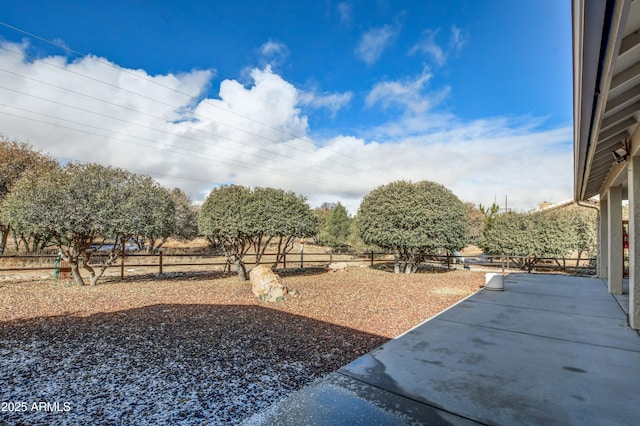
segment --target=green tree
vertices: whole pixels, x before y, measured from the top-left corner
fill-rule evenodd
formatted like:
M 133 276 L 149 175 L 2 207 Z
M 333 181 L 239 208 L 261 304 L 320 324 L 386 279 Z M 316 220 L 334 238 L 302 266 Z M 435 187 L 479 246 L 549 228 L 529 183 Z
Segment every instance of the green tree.
M 336 247 L 347 244 L 350 235 L 351 223 L 351 219 L 345 207 L 341 203 L 337 203 L 329 212 L 325 219 L 324 223 L 319 232 L 318 237 L 321 243 L 324 245 L 332 247 Z
M 481 208 L 476 207 L 474 203 L 466 202 L 465 205 L 467 209 L 467 213 L 469 218 L 469 242 L 472 244 L 479 245 L 482 237 L 486 221 L 486 217 Z
M 321 206 L 314 209 L 313 212 L 316 217 L 318 224 L 317 233 L 314 240 L 316 244 L 320 245 L 322 244 L 321 237 L 324 234 L 326 226 L 326 221 L 329 216 L 336 205 L 335 203 L 323 202 Z
M 177 218 L 175 199 L 170 191 L 163 187 L 148 176 L 137 176 L 132 180 L 131 197 L 125 201 L 127 209 L 139 212 L 134 216 L 136 221 L 133 228 L 139 233 L 131 235 L 132 240 L 136 241 L 141 249 L 145 248 L 150 253 L 155 253 L 175 231 Z
M 499 215 L 495 219 L 493 226 L 486 230 L 483 245 L 483 249 L 490 254 L 503 254 L 510 257 L 519 257 L 518 261 L 530 272 L 539 260 L 543 258 L 555 258 L 564 257 L 571 252 L 576 245 L 577 239 L 570 220 L 564 215 L 555 210 L 548 212 L 520 213 L 511 212 Z
M 359 222 L 359 216 L 356 214 L 351 220 L 348 240 L 347 240 L 350 247 L 353 251 L 357 253 L 361 253 L 367 251 L 377 251 L 382 248 L 374 244 L 366 244 L 363 240 L 361 236 Z
M 212 245 L 222 247 L 228 259 L 234 265 L 241 281 L 248 279 L 244 256 L 253 248 L 256 255 L 256 262 L 259 263 L 269 245 L 274 241 L 278 249 L 275 264 L 279 262 L 281 256 L 292 248 L 296 237 L 307 237 L 316 234 L 317 221 L 304 198 L 293 193 L 271 188 L 257 188 L 253 190 L 239 185 L 230 185 L 213 189 L 202 206 L 198 220 L 199 232 L 209 240 Z
M 317 219 L 308 205 L 305 198 L 292 192 L 271 188 L 255 188 L 252 192 L 252 202 L 249 214 L 253 217 L 252 244 L 256 257 L 256 264 L 260 263 L 265 252 L 269 245 L 274 243 L 277 251 L 273 265 L 275 266 L 282 261 L 283 255 L 292 250 L 296 238 L 307 238 L 316 235 L 318 226 Z
M 244 258 L 251 247 L 253 229 L 252 224 L 253 219 L 249 214 L 249 204 L 251 200 L 251 192 L 248 188 L 238 185 L 230 185 L 216 188 L 211 191 L 202 205 L 198 219 L 198 227 L 199 233 L 207 238 L 212 246 L 218 246 L 223 249 L 227 258 L 235 267 L 240 279 L 244 281 L 248 279 Z
M 494 202 L 490 207 L 486 207 L 481 204 L 479 205 L 479 209 L 484 216 L 485 225 L 484 228 L 487 229 L 491 229 L 496 220 L 497 216 L 499 215 L 500 209 L 499 205 Z
M 95 285 L 108 267 L 116 261 L 126 241 L 133 236 L 156 232 L 160 235 L 172 232 L 171 220 L 162 223 L 163 230 L 158 230 L 158 218 L 153 212 L 149 212 L 149 206 L 163 201 L 157 199 L 156 185 L 147 177 L 133 174 L 124 170 L 93 164 L 69 164 L 62 169 L 52 169 L 44 173 L 28 173 L 17 182 L 2 207 L 1 216 L 18 231 L 39 234 L 50 233 L 63 259 L 70 264 L 73 277 L 80 286 L 85 284 L 79 268 L 88 272 L 91 284 Z M 90 264 L 94 253 L 108 242 L 111 248 L 106 258 L 101 260 L 97 268 Z
M 385 249 L 392 250 L 396 253 L 395 272 L 415 273 L 418 266 L 428 254 L 447 253 L 461 249 L 466 246 L 468 239 L 468 218 L 465 206 L 451 191 L 439 184 L 427 181 L 413 183 L 405 181 L 398 181 L 377 188 L 364 197 L 358 213 L 358 223 L 362 240 L 368 244 L 374 244 Z
M 171 196 L 174 202 L 176 210 L 175 217 L 175 229 L 172 237 L 181 240 L 189 241 L 197 237 L 198 233 L 197 223 L 198 215 L 198 209 L 193 203 L 187 194 L 178 188 L 174 188 L 171 192 Z
M 154 200 L 153 204 L 145 203 L 145 198 L 138 200 L 141 204 L 147 204 L 147 214 L 153 217 L 144 229 L 144 235 L 133 236 L 133 240 L 140 250 L 145 250 L 149 253 L 156 253 L 170 237 L 183 240 L 191 240 L 197 236 L 197 211 L 189 198 L 182 190 L 175 188 L 170 191 L 158 185 L 147 182 L 147 188 L 141 188 L 138 193 L 149 199 Z M 174 230 L 170 235 L 166 233 L 167 226 Z M 147 196 L 153 194 L 152 198 Z
M 527 221 L 528 217 L 520 213 L 509 212 L 495 217 L 491 226 L 485 228 L 484 237 L 482 244 L 482 248 L 486 253 L 494 255 L 499 255 L 522 256 L 530 252 L 532 248 L 528 245 L 531 237 L 530 232 L 530 226 Z
M 577 236 L 574 225 L 569 217 L 560 210 L 536 212 L 531 214 L 534 224 L 534 228 L 537 235 L 535 249 L 531 256 L 530 262 L 536 262 L 541 258 L 565 258 L 570 255 L 577 245 Z
M 582 256 L 586 254 L 593 255 L 597 250 L 597 220 L 598 214 L 596 210 L 592 208 L 587 208 L 575 204 L 559 210 L 559 214 L 565 216 L 564 220 L 569 223 L 575 238 L 575 245 L 574 249 L 577 253 L 577 259 L 576 266 L 578 266 Z
M 36 173 L 58 167 L 57 163 L 50 157 L 40 152 L 36 151 L 29 145 L 16 140 L 11 140 L 0 133 L 0 206 L 11 191 L 14 185 L 26 171 Z M 18 246 L 20 239 L 28 248 L 31 241 L 34 252 L 48 242 L 48 235 L 37 235 L 20 233 L 15 235 L 16 246 Z M 9 224 L 0 219 L 0 255 L 4 254 L 11 228 Z
M 569 219 L 574 225 L 576 233 L 578 256 L 578 264 L 583 254 L 588 253 L 592 258 L 597 251 L 597 225 L 598 215 L 596 210 L 594 209 L 575 206 L 573 209 L 574 213 L 572 218 Z

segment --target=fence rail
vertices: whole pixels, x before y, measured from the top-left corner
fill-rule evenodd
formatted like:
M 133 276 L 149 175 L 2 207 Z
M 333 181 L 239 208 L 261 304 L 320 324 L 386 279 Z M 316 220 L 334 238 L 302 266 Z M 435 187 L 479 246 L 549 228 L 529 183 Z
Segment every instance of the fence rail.
M 128 253 L 115 264 L 109 265 L 109 269 L 120 268 L 120 278 L 124 279 L 125 273 L 139 272 L 164 274 L 171 269 L 191 268 L 187 272 L 195 272 L 194 267 L 203 268 L 215 267 L 223 271 L 231 271 L 231 266 L 224 256 L 208 254 L 172 254 L 160 252 L 156 254 Z M 393 263 L 394 259 L 393 253 L 370 251 L 354 254 L 316 253 L 287 253 L 275 267 L 305 269 L 303 268 L 324 266 L 335 261 L 372 266 Z M 431 256 L 425 263 L 451 266 L 455 265 L 469 269 L 488 268 L 528 269 L 529 259 L 525 257 L 477 256 Z M 70 272 L 69 266 L 60 261 L 60 257 L 55 255 L 16 255 L 0 255 L 0 274 L 7 272 L 52 271 L 57 278 L 59 271 Z M 594 259 L 583 259 L 557 258 L 538 259 L 529 272 L 554 270 L 568 272 L 592 273 L 594 269 Z M 262 256 L 261 264 L 272 264 L 277 254 L 267 253 Z M 245 257 L 246 266 L 256 265 L 255 254 L 250 254 Z M 132 268 L 152 268 L 145 271 L 133 271 Z M 99 267 L 101 263 L 93 262 L 91 267 Z M 96 260 L 106 256 L 94 254 Z M 153 259 L 145 261 L 136 262 L 136 259 Z

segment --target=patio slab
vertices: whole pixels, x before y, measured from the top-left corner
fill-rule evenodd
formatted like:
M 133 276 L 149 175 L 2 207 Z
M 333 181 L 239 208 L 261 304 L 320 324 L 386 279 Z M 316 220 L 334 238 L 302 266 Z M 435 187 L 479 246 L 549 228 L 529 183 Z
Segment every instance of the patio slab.
M 635 424 L 640 417 L 640 406 L 637 402 L 637 388 L 640 376 L 640 336 L 626 325 L 626 316 L 601 279 L 549 275 L 513 274 L 505 278 L 505 291 L 480 291 L 443 313 L 349 364 L 333 374 L 300 391 L 262 414 L 257 424 L 280 424 L 292 415 L 299 424 L 488 424 L 494 425 L 535 424 L 581 425 L 588 424 Z

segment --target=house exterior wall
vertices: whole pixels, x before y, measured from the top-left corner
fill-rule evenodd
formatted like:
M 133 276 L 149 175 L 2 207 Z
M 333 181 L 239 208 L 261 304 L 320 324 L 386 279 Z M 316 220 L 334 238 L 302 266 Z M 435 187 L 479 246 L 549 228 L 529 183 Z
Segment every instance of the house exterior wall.
M 631 327 L 637 330 L 640 329 L 640 259 L 637 258 L 640 254 L 640 239 L 638 236 L 640 229 L 640 155 L 635 155 L 630 158 L 628 168 L 628 183 L 629 187 L 628 191 L 629 205 L 629 322 Z

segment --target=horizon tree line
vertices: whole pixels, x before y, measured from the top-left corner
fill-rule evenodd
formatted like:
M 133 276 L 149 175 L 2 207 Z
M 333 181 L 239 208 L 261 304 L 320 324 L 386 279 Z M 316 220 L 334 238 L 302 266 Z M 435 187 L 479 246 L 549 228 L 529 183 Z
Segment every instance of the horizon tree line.
M 472 243 L 489 253 L 525 257 L 528 270 L 542 257 L 565 257 L 574 249 L 581 255 L 594 252 L 596 243 L 596 219 L 592 210 L 576 207 L 559 212 L 500 213 L 497 204 L 487 207 L 464 203 L 445 187 L 434 182 L 396 181 L 376 188 L 364 197 L 356 215 L 352 218 L 341 203 L 326 203 L 312 211 L 305 197 L 280 189 L 227 185 L 212 189 L 203 204 L 198 209 L 181 189 L 167 190 L 150 177 L 99 164 L 59 164 L 50 156 L 34 150 L 27 144 L 0 136 L 0 256 L 5 252 L 9 235 L 13 234 L 15 249 L 37 252 L 48 246 L 56 247 L 70 266 L 77 284 L 85 284 L 79 269 L 85 270 L 92 284 L 96 283 L 107 268 L 117 260 L 125 244 L 134 243 L 139 250 L 157 251 L 170 237 L 187 240 L 200 236 L 205 237 L 212 246 L 219 247 L 236 270 L 241 280 L 248 279 L 244 258 L 251 250 L 260 264 L 268 246 L 276 249 L 275 265 L 291 250 L 297 238 L 313 238 L 316 243 L 334 248 L 383 249 L 395 253 L 394 272 L 414 273 L 429 255 L 450 254 Z M 108 256 L 93 257 L 98 248 L 109 243 Z

